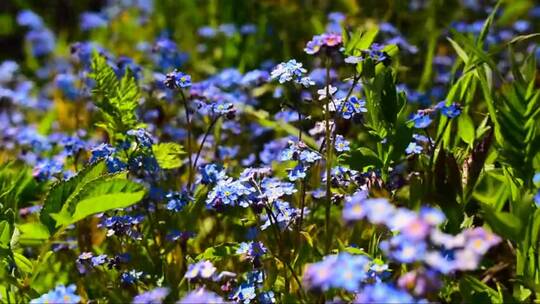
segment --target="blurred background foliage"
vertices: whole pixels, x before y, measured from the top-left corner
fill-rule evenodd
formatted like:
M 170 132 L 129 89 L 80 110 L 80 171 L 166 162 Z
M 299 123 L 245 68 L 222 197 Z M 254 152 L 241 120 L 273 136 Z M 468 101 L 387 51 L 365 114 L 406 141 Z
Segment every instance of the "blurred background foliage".
M 478 20 L 478 15 L 470 10 L 464 10 L 460 0 L 411 1 L 349 0 L 278 0 L 204 0 L 198 1 L 184 0 L 140 1 L 143 5 L 149 2 L 154 11 L 139 26 L 136 11 L 124 11 L 122 16 L 109 24 L 107 28 L 84 32 L 79 27 L 80 14 L 87 11 L 97 12 L 104 7 L 118 5 L 124 1 L 84 0 L 73 1 L 67 0 L 42 1 L 14 0 L 0 1 L 0 58 L 12 59 L 20 62 L 26 56 L 21 52 L 24 44 L 24 29 L 16 24 L 16 14 L 23 9 L 31 9 L 43 18 L 47 25 L 58 36 L 56 54 L 67 53 L 69 42 L 89 40 L 100 43 L 107 49 L 114 49 L 116 54 L 137 57 L 134 53 L 136 42 L 151 41 L 161 35 L 169 36 L 191 58 L 187 62 L 193 73 L 200 72 L 209 74 L 226 67 L 237 67 L 241 72 L 258 67 L 266 60 L 280 61 L 289 58 L 295 58 L 300 61 L 307 60 L 308 55 L 303 52 L 304 45 L 314 35 L 324 31 L 327 15 L 331 12 L 344 12 L 347 16 L 347 24 L 354 30 L 355 25 L 375 24 L 379 22 L 389 22 L 398 28 L 411 44 L 417 46 L 420 52 L 407 56 L 405 67 L 400 68 L 409 83 L 421 79 L 417 69 L 422 70 L 431 49 L 442 55 L 449 53 L 450 49 L 436 47 L 436 41 L 445 38 L 441 35 L 454 19 L 469 22 Z M 232 24 L 236 25 L 255 24 L 258 32 L 243 39 L 237 36 L 212 41 L 217 44 L 204 46 L 212 53 L 200 52 L 201 38 L 196 31 L 203 26 L 217 27 L 223 24 Z M 506 1 L 504 13 L 496 21 L 501 25 L 508 25 L 525 16 L 534 5 L 534 0 Z M 405 14 L 414 6 L 428 8 Z M 409 75 L 406 71 L 416 71 Z

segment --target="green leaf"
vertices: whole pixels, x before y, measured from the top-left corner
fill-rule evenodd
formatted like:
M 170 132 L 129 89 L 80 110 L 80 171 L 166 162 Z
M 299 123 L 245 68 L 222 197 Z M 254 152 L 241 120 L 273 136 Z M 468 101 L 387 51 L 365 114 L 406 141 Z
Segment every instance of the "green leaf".
M 5 220 L 1 221 L 0 222 L 0 248 L 5 249 L 6 249 L 10 248 L 11 232 L 11 228 L 9 222 Z
M 459 44 L 450 38 L 448 36 L 447 39 L 450 43 L 462 61 L 467 64 L 469 60 L 469 58 L 467 54 Z
M 219 245 L 208 248 L 202 253 L 197 256 L 195 260 L 201 260 L 218 261 L 224 258 L 235 254 L 239 246 L 238 243 L 225 243 Z
M 119 208 L 125 208 L 138 202 L 145 196 L 145 190 L 143 186 L 137 183 L 124 179 L 112 178 L 107 180 L 98 180 L 87 185 L 82 191 L 75 205 L 75 211 L 67 216 L 64 214 L 58 214 L 59 224 L 64 225 L 68 225 L 76 222 L 88 216 L 99 213 Z
M 23 255 L 19 253 L 15 252 L 14 251 L 13 255 L 15 262 L 16 266 L 22 271 L 26 273 L 31 273 L 33 268 L 33 265 L 31 261 Z
M 466 301 L 470 303 L 503 303 L 503 300 L 500 296 L 498 292 L 474 277 L 470 275 L 465 275 L 459 282 L 459 288 Z
M 176 143 L 168 142 L 170 143 L 162 143 L 153 145 L 152 148 L 155 157 L 160 167 L 164 169 L 171 169 L 180 167 L 182 165 L 182 161 L 181 156 L 185 154 L 182 146 Z
M 140 98 L 140 91 L 137 85 L 136 80 L 130 69 L 126 69 L 125 73 L 121 80 L 118 80 L 114 70 L 109 65 L 106 58 L 94 52 L 91 65 L 92 71 L 90 77 L 95 80 L 96 85 L 92 91 L 95 104 L 100 110 L 105 120 L 105 126 L 109 132 L 116 133 L 122 133 L 137 127 L 138 123 L 135 112 Z
M 475 129 L 474 124 L 471 118 L 468 114 L 464 113 L 463 114 L 459 116 L 457 121 L 458 123 L 458 133 L 461 139 L 471 147 L 473 146 L 475 139 Z
M 67 180 L 60 181 L 53 185 L 46 195 L 44 201 L 43 207 L 40 214 L 40 220 L 48 229 L 52 234 L 55 230 L 56 222 L 51 216 L 51 214 L 60 212 L 63 208 L 65 204 L 72 195 L 79 192 L 85 184 L 105 174 L 106 172 L 106 165 L 104 161 L 99 161 L 86 167 L 76 175 Z
M 512 214 L 508 212 L 502 212 L 494 210 L 492 207 L 484 204 L 482 204 L 482 209 L 484 212 L 484 217 L 493 231 L 499 235 L 514 241 L 520 241 L 524 237 L 522 233 L 522 224 L 519 218 Z
M 50 234 L 48 228 L 44 225 L 38 222 L 34 222 L 30 223 L 25 223 L 16 227 L 20 230 L 22 234 L 21 236 L 21 240 L 23 243 L 27 241 L 34 240 L 44 240 L 49 238 Z
M 346 164 L 352 169 L 357 170 L 363 172 L 369 168 L 381 168 L 383 164 L 374 151 L 366 147 L 362 147 L 352 151 L 348 154 L 343 154 L 340 158 L 340 162 Z

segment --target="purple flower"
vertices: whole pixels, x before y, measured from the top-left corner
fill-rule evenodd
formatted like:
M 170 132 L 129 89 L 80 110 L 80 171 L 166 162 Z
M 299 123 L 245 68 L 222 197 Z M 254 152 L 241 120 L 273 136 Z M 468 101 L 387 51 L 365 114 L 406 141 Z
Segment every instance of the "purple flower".
M 170 291 L 168 288 L 159 287 L 146 292 L 145 292 L 134 297 L 132 303 L 135 304 L 155 304 L 162 303 L 165 298 L 166 298 Z
M 364 201 L 367 197 L 367 192 L 363 191 L 359 191 L 349 199 L 345 203 L 342 216 L 345 221 L 349 222 L 361 220 L 365 218 L 367 213 L 364 205 Z
M 356 296 L 353 303 L 395 303 L 418 303 L 411 295 L 406 292 L 396 288 L 393 286 L 386 283 L 375 283 L 377 284 L 367 286 L 360 291 Z
M 206 291 L 204 288 L 200 288 L 196 290 L 189 293 L 177 303 L 182 304 L 190 304 L 199 303 L 218 304 L 225 303 L 224 299 L 220 297 L 216 294 L 210 291 Z
M 325 33 L 323 34 L 314 36 L 311 41 L 309 41 L 304 49 L 305 52 L 310 55 L 313 55 L 319 52 L 319 51 L 323 46 L 330 47 L 335 47 L 342 44 L 342 38 L 341 34 L 329 33 Z
M 210 261 L 202 260 L 194 264 L 189 264 L 188 269 L 185 274 L 184 277 L 188 279 L 201 278 L 207 279 L 213 276 L 216 271 L 216 268 Z
M 331 288 L 341 288 L 351 292 L 358 290 L 361 283 L 368 278 L 367 272 L 370 261 L 367 257 L 360 255 L 353 255 L 343 252 L 337 255 L 326 256 L 322 261 L 308 265 L 305 271 L 303 279 L 305 285 L 311 289 L 317 289 L 325 291 Z

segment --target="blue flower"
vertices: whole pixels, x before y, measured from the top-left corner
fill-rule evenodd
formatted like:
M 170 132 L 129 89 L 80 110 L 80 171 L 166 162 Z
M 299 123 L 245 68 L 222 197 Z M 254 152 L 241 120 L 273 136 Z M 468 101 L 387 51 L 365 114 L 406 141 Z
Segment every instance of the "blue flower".
M 211 38 L 215 36 L 216 36 L 216 31 L 213 27 L 209 26 L 202 26 L 204 27 L 200 27 L 197 31 L 198 35 L 205 38 Z
M 380 244 L 380 248 L 389 256 L 398 261 L 402 263 L 411 263 L 417 261 L 422 260 L 426 253 L 427 247 L 426 243 L 421 241 L 417 242 L 413 241 L 402 235 L 398 235 L 393 237 L 389 240 L 382 241 Z
M 407 155 L 416 154 L 421 154 L 423 150 L 423 147 L 415 142 L 410 142 L 405 151 Z
M 259 303 L 264 304 L 273 304 L 277 302 L 275 295 L 273 291 L 267 291 L 259 293 L 258 300 Z
M 315 151 L 309 150 L 310 149 L 305 149 L 301 151 L 299 156 L 299 160 L 303 162 L 312 163 L 316 162 L 316 161 L 321 159 L 321 155 Z
M 191 86 L 192 84 L 191 80 L 191 76 L 182 72 L 178 71 L 173 71 L 175 72 L 168 73 L 166 76 L 165 85 L 169 88 L 173 89 L 176 88 L 187 88 Z
M 273 217 L 271 217 L 266 214 L 261 215 L 261 220 L 265 222 L 261 225 L 261 229 L 265 230 L 273 224 L 278 226 L 282 230 L 287 228 L 291 230 L 292 223 L 298 219 L 301 213 L 301 210 L 290 206 L 291 205 L 287 202 L 278 199 L 271 203 L 273 204 L 271 210 L 275 217 L 275 222 Z M 304 208 L 304 215 L 308 214 L 309 210 L 306 208 Z
M 221 24 L 220 26 L 219 24 L 218 30 L 222 33 L 227 37 L 232 37 L 237 31 L 236 26 L 233 24 Z
M 166 235 L 166 239 L 169 241 L 173 242 L 178 241 L 184 242 L 191 238 L 195 236 L 195 233 L 191 232 L 180 231 L 175 229 Z
M 142 239 L 141 234 L 133 227 L 141 223 L 144 218 L 142 215 L 136 216 L 132 216 L 126 215 L 124 216 L 114 216 L 103 219 L 99 226 L 107 229 L 107 236 L 118 235 L 116 236 L 121 236 L 125 235 L 130 237 L 133 239 L 138 240 Z
M 204 184 L 214 184 L 223 179 L 226 178 L 226 174 L 222 167 L 216 164 L 206 164 L 208 165 L 201 166 L 200 170 L 201 178 L 201 182 Z
M 420 111 L 418 112 L 412 116 L 411 120 L 414 124 L 415 129 L 416 128 L 420 128 L 421 129 L 426 128 L 430 125 L 432 121 L 431 117 L 427 113 L 423 111 Z
M 242 242 L 244 243 L 240 243 L 238 250 L 237 248 L 236 254 L 239 254 L 244 256 L 248 259 L 252 261 L 253 261 L 257 260 L 267 252 L 267 248 L 260 242 Z
M 31 46 L 32 54 L 37 57 L 44 56 L 50 54 L 54 50 L 55 44 L 55 37 L 53 33 L 49 29 L 45 28 L 36 29 L 32 30 L 26 34 L 25 39 Z
M 342 135 L 336 135 L 335 142 L 335 150 L 339 152 L 350 151 L 349 143 L 347 140 L 346 141 Z
M 170 192 L 166 194 L 167 206 L 166 206 L 168 210 L 173 210 L 171 211 L 177 212 L 181 211 L 192 199 L 186 191 L 181 191 L 183 192 Z
M 140 128 L 138 129 L 134 129 L 127 131 L 127 135 L 132 136 L 136 139 L 138 144 L 142 147 L 146 147 L 148 148 L 152 146 L 154 141 L 153 140 L 151 135 L 144 129 Z
M 443 102 L 439 103 L 440 107 L 440 113 L 449 118 L 454 118 L 460 115 L 461 113 L 461 108 L 459 104 L 455 103 L 453 103 L 449 105 L 448 106 L 444 104 L 444 100 Z
M 106 17 L 100 13 L 89 12 L 85 12 L 81 14 L 80 19 L 80 24 L 81 30 L 86 31 L 102 27 L 106 27 L 108 23 L 108 21 Z
M 188 58 L 187 54 L 179 52 L 179 51 L 175 42 L 165 37 L 159 37 L 155 42 L 152 48 L 152 55 L 153 60 L 158 66 L 161 70 L 165 71 L 176 68 L 182 65 Z
M 342 117 L 345 119 L 349 119 L 353 117 L 354 115 L 363 113 L 367 112 L 367 108 L 365 107 L 366 103 L 364 99 L 359 99 L 355 96 L 351 96 L 350 98 L 342 103 L 340 108 Z
M 314 85 L 314 82 L 307 77 L 304 76 L 307 70 L 302 67 L 302 63 L 300 63 L 293 59 L 292 59 L 287 62 L 280 63 L 271 73 L 271 79 L 278 79 L 281 84 L 288 82 L 293 81 L 306 87 Z
M 252 300 L 256 298 L 256 289 L 254 285 L 252 283 L 248 282 L 242 282 L 238 287 L 234 293 L 233 295 L 232 293 L 231 299 L 239 303 L 243 303 L 246 304 L 251 303 Z
M 22 10 L 17 16 L 17 23 L 22 26 L 26 26 L 32 29 L 41 29 L 44 25 L 41 17 L 30 10 Z
M 57 160 L 53 159 L 45 159 L 38 162 L 35 166 L 33 170 L 33 177 L 40 181 L 44 181 L 49 179 L 57 175 L 62 172 L 64 167 L 63 163 Z
M 306 174 L 306 170 L 305 166 L 300 163 L 293 167 L 295 168 L 289 170 L 288 177 L 290 181 L 296 181 L 296 180 L 305 178 L 307 173 Z
M 223 206 L 234 206 L 239 205 L 243 207 L 247 207 L 251 204 L 251 200 L 248 196 L 256 191 L 253 187 L 244 185 L 241 181 L 237 180 L 236 181 L 231 178 L 225 179 L 219 180 L 215 186 L 210 192 L 207 197 L 206 204 L 210 207 L 215 208 Z
M 347 222 L 356 221 L 361 220 L 365 218 L 367 214 L 367 210 L 364 206 L 364 201 L 367 197 L 367 191 L 359 191 L 345 202 L 342 214 L 342 218 Z
M 283 182 L 275 178 L 264 178 L 261 183 L 260 186 L 262 190 L 262 196 L 271 202 L 285 195 L 291 195 L 297 191 L 294 184 L 287 182 Z
M 29 304 L 52 303 L 77 303 L 81 301 L 81 299 L 76 293 L 76 286 L 73 284 L 67 286 L 61 285 L 56 286 L 54 290 L 52 290 L 47 293 L 42 295 L 38 298 L 31 300 Z
M 418 302 L 411 295 L 406 292 L 396 288 L 393 286 L 386 283 L 377 283 L 373 285 L 368 285 L 361 290 L 356 296 L 353 303 L 409 303 L 413 304 Z
M 379 224 L 386 223 L 391 217 L 395 211 L 395 207 L 391 204 L 390 204 L 388 200 L 384 198 L 370 198 L 372 199 L 367 199 L 363 201 L 367 213 L 367 217 L 370 222 L 375 224 Z
M 91 262 L 93 267 L 96 267 L 105 264 L 107 261 L 107 255 L 103 254 L 102 255 L 96 256 L 91 258 Z
M 64 74 L 58 74 L 55 79 L 55 83 L 56 85 L 62 92 L 65 97 L 70 100 L 76 100 L 79 95 L 79 91 L 75 85 L 76 81 L 76 77 L 72 74 L 62 73 Z
M 256 25 L 252 24 L 243 24 L 240 29 L 240 33 L 245 35 L 249 34 L 253 34 L 256 33 L 257 29 Z
M 141 271 L 131 270 L 128 272 L 124 272 L 120 275 L 120 279 L 122 283 L 127 285 L 131 285 L 140 280 L 143 275 L 143 272 Z

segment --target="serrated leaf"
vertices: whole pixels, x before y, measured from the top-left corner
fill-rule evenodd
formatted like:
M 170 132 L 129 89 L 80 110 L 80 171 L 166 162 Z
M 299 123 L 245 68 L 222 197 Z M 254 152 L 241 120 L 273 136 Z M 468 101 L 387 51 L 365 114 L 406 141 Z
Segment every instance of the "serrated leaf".
M 109 132 L 116 133 L 122 133 L 134 128 L 139 124 L 135 112 L 140 96 L 140 91 L 137 85 L 136 79 L 130 69 L 126 69 L 125 73 L 121 80 L 118 80 L 114 71 L 104 56 L 94 52 L 91 65 L 92 71 L 90 77 L 95 80 L 96 84 L 92 91 L 94 103 L 100 110 L 106 122 L 105 126 Z
M 160 167 L 164 169 L 170 169 L 177 168 L 182 166 L 182 161 L 181 156 L 186 154 L 182 146 L 176 143 L 168 142 L 170 143 L 162 143 L 153 145 L 152 148 L 155 157 Z
M 104 161 L 99 161 L 86 167 L 74 176 L 67 180 L 60 181 L 53 185 L 45 196 L 43 207 L 40 213 L 40 220 L 49 230 L 49 232 L 54 233 L 56 224 L 55 221 L 50 215 L 54 213 L 58 213 L 63 209 L 64 205 L 73 194 L 77 192 L 88 182 L 106 173 L 106 166 Z
M 75 204 L 75 208 L 73 214 L 56 214 L 58 224 L 65 226 L 76 222 L 88 216 L 110 210 L 127 207 L 140 201 L 144 196 L 146 192 L 142 185 L 125 179 L 112 178 L 108 180 L 99 180 L 89 183 L 83 190 Z

